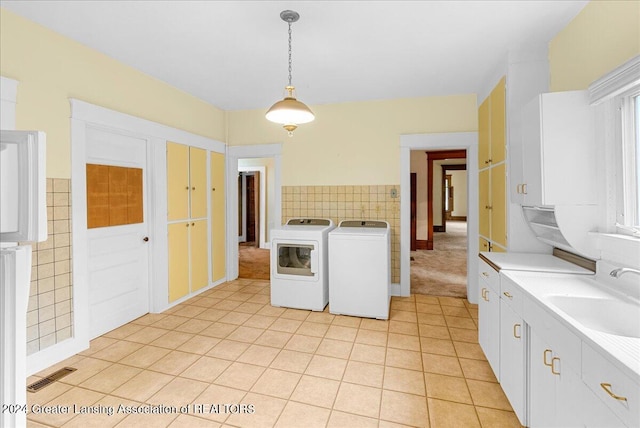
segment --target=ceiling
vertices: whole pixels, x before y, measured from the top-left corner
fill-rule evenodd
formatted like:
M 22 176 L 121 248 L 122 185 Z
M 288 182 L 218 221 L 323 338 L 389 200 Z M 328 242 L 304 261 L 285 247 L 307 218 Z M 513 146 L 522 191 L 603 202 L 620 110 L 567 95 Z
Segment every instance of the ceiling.
M 278 17 L 281 10 L 290 9 L 300 12 L 300 20 L 293 24 L 293 80 L 299 99 L 308 104 L 319 104 L 412 97 L 479 93 L 509 49 L 549 41 L 586 5 L 587 1 L 508 0 L 496 1 L 186 1 L 0 1 L 1 6 L 105 54 L 225 110 L 267 108 L 283 95 L 287 77 L 287 24 Z

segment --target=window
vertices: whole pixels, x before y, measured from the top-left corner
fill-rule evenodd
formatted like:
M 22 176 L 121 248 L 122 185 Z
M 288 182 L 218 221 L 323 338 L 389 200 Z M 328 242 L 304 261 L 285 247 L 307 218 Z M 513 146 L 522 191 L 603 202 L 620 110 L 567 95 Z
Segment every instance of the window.
M 589 88 L 592 105 L 596 106 L 600 114 L 597 122 L 602 129 L 599 132 L 605 143 L 605 153 L 607 192 L 605 205 L 606 219 L 605 231 L 628 235 L 640 236 L 640 56 L 637 56 L 593 83 Z
M 620 151 L 621 178 L 617 180 L 616 185 L 622 188 L 618 191 L 622 199 L 618 204 L 616 224 L 619 232 L 640 235 L 640 125 L 640 83 L 627 92 L 617 98 L 619 117 L 617 124 L 620 128 L 620 138 L 617 138 L 616 145 Z

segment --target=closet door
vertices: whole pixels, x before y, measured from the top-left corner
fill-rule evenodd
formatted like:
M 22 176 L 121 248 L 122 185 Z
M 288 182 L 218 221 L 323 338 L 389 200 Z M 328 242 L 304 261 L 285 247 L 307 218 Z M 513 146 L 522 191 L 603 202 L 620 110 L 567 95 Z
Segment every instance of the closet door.
M 225 275 L 226 267 L 225 226 L 226 228 L 225 215 L 225 158 L 223 153 L 210 152 L 211 182 L 211 237 L 212 247 L 211 251 L 212 263 L 212 281 L 216 281 L 222 279 Z
M 479 233 L 481 237 L 490 238 L 490 208 L 489 169 L 479 171 Z
M 190 255 L 191 283 L 191 293 L 208 285 L 208 262 L 209 258 L 208 253 L 208 243 L 207 220 L 199 220 L 190 223 L 190 241 L 189 245 Z
M 168 260 L 169 282 L 169 301 L 172 302 L 188 294 L 189 292 L 189 234 L 190 222 L 181 222 L 168 225 L 168 249 L 169 255 Z
M 191 212 L 190 219 L 203 218 L 207 217 L 207 177 L 206 150 L 193 147 L 189 148 L 189 170 L 191 201 Z
M 490 97 L 487 97 L 479 107 L 478 112 L 478 168 L 481 169 L 489 166 L 490 150 Z
M 185 145 L 169 142 L 167 142 L 167 181 L 168 203 L 167 212 L 169 221 L 185 219 L 189 218 L 189 211 L 188 213 L 190 188 L 189 183 L 189 148 Z

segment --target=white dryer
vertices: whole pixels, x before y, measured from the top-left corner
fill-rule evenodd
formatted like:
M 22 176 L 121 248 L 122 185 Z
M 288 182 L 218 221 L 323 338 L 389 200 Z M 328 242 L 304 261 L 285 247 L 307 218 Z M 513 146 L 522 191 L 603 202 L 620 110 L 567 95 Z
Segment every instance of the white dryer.
M 328 233 L 336 227 L 331 219 L 313 219 L 297 218 L 289 220 L 286 224 L 271 230 L 271 304 L 275 306 L 323 311 L 328 302 Z
M 329 233 L 329 294 L 330 298 L 329 309 L 331 313 L 382 319 L 388 319 L 389 315 L 391 276 L 390 247 L 390 231 L 389 224 L 385 221 L 359 221 L 342 221 L 339 226 Z

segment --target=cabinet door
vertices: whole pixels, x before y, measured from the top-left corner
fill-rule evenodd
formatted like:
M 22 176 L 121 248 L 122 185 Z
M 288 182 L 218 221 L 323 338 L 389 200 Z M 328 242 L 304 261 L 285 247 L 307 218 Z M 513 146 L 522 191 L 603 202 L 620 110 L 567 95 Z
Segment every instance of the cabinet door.
M 481 169 L 489 166 L 490 150 L 490 97 L 487 97 L 479 107 L 478 112 L 478 168 Z
M 500 305 L 500 363 L 501 385 L 509 401 L 521 424 L 527 425 L 525 418 L 525 385 L 526 374 L 525 357 L 526 327 L 524 322 L 520 316 L 501 298 Z
M 167 192 L 168 196 L 167 205 L 167 210 L 168 220 L 177 220 L 189 218 L 188 208 L 189 204 L 189 150 L 188 146 L 171 142 L 167 142 Z
M 190 253 L 191 285 L 191 292 L 198 290 L 208 285 L 208 278 L 209 266 L 207 220 L 199 220 L 191 223 L 190 232 L 190 241 L 189 245 Z
M 225 159 L 222 153 L 211 152 L 210 157 L 211 179 L 211 226 L 212 250 L 211 254 L 212 258 L 212 281 L 216 281 L 221 279 L 225 276 L 226 264 L 225 229 L 226 225 L 225 218 Z
M 558 426 L 556 422 L 556 393 L 554 376 L 551 372 L 550 364 L 552 356 L 550 347 L 537 335 L 533 329 L 530 329 L 530 347 L 529 390 L 529 419 L 530 427 L 553 427 Z
M 481 237 L 490 238 L 490 211 L 489 209 L 490 205 L 489 194 L 490 190 L 489 185 L 489 170 L 486 169 L 479 172 L 479 233 Z
M 191 196 L 190 204 L 191 210 L 191 218 L 203 218 L 207 216 L 207 167 L 206 150 L 193 147 L 190 147 L 189 154 L 189 163 L 190 167 L 189 172 Z
M 506 150 L 506 118 L 505 114 L 506 108 L 506 90 L 505 86 L 507 78 L 503 77 L 490 94 L 490 155 L 491 163 L 494 165 L 505 160 Z
M 542 205 L 542 173 L 541 122 L 540 97 L 536 98 L 524 106 L 522 110 L 522 127 L 523 133 L 522 137 L 523 171 L 523 182 L 520 190 L 523 195 L 523 203 L 529 205 Z
M 490 230 L 490 240 L 505 247 L 507 246 L 506 207 L 506 164 L 504 163 L 490 168 L 490 181 L 491 185 L 490 196 L 491 203 L 490 215 L 490 221 L 491 225 Z
M 168 260 L 169 282 L 169 301 L 172 302 L 188 294 L 189 290 L 189 229 L 190 223 L 186 222 L 168 224 Z
M 489 243 L 489 241 L 481 237 L 480 239 L 479 237 L 479 251 L 486 252 L 490 250 Z
M 494 292 L 484 280 L 480 280 L 480 287 L 479 312 L 479 343 L 492 368 L 497 379 L 500 380 L 499 354 L 500 340 L 500 315 L 499 298 L 498 294 Z

